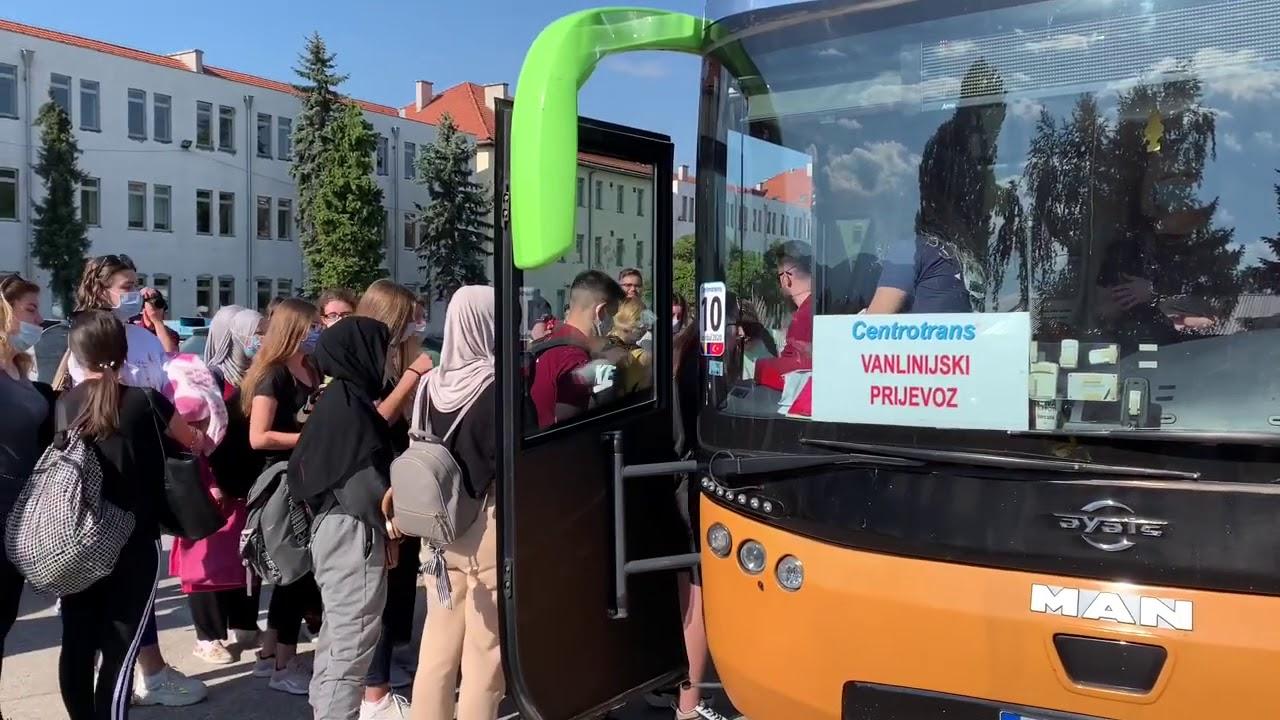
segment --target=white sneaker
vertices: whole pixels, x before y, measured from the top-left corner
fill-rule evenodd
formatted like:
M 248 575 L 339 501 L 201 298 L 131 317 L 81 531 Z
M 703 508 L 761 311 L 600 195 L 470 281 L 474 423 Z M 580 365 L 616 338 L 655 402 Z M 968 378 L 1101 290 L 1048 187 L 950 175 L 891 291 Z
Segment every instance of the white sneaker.
M 195 657 L 207 663 L 215 665 L 227 665 L 235 662 L 235 658 L 223 642 L 218 640 L 204 641 L 197 640 L 192 653 Z
M 207 688 L 203 682 L 196 678 L 191 678 L 171 667 L 167 667 L 154 676 L 146 677 L 138 670 L 135 674 L 133 703 L 140 706 L 151 706 L 182 707 L 199 703 L 207 697 Z
M 296 666 L 291 663 L 284 670 L 276 670 L 271 674 L 268 685 L 270 689 L 298 696 L 308 695 L 309 689 L 310 676 L 298 671 Z
M 358 720 L 408 720 L 410 709 L 410 703 L 403 697 L 392 693 L 383 697 L 381 701 L 374 703 L 362 701 Z
M 677 709 L 675 714 L 676 720 L 731 720 L 728 716 L 722 714 L 709 706 L 704 702 L 700 702 L 693 710 L 686 712 L 682 712 Z

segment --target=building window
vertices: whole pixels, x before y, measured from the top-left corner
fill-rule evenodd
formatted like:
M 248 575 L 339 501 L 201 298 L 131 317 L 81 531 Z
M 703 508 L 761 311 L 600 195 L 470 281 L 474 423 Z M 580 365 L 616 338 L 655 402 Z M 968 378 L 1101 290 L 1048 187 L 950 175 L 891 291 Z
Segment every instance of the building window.
M 10 64 L 0 64 L 0 116 L 16 118 L 18 113 L 17 74 L 17 66 Z
M 266 311 L 272 299 L 272 280 L 263 278 L 259 278 L 255 280 L 256 309 L 262 312 Z
M 81 219 L 86 225 L 96 227 L 100 225 L 100 180 L 96 178 L 85 178 L 80 184 L 80 205 Z
M 416 144 L 412 142 L 405 142 L 403 146 L 404 166 L 403 177 L 407 180 L 413 180 L 416 176 L 417 148 Z
M 688 198 L 682 195 L 680 198 L 681 200 L 681 209 L 678 217 L 678 221 L 686 221 Z
M 576 262 L 580 264 L 584 262 L 585 240 L 585 235 L 580 233 L 576 235 Z
M 637 240 L 636 245 L 635 261 L 634 265 L 637 267 L 641 267 L 646 264 L 643 249 L 643 240 Z
M 50 99 L 67 113 L 69 117 L 72 116 L 71 95 L 71 77 L 55 73 L 51 74 L 50 85 Z
M 292 200 L 287 198 L 278 198 L 276 211 L 277 217 L 277 239 L 287 241 L 291 239 L 291 230 L 293 225 L 292 210 Z
M 127 225 L 129 229 L 146 230 L 146 184 L 139 182 L 128 182 L 128 208 Z
M 169 95 L 155 93 L 152 98 L 153 110 L 153 121 L 152 136 L 155 141 L 169 143 L 172 137 L 172 127 L 171 99 Z
M 144 273 L 137 273 L 136 278 L 136 286 L 140 288 L 147 287 L 147 278 L 148 276 Z
M 277 297 L 288 298 L 293 296 L 293 285 L 292 280 L 282 278 L 277 280 Z
M 602 237 L 597 235 L 594 239 L 593 254 L 589 264 L 593 267 L 597 267 L 603 265 L 602 245 Z
M 212 191 L 198 189 L 196 192 L 196 232 L 200 234 L 212 234 Z
M 636 188 L 636 198 L 637 216 L 642 217 L 646 214 L 644 212 L 645 204 L 645 188 Z
M 219 192 L 219 234 L 222 236 L 234 236 L 235 206 L 235 197 L 234 193 L 228 192 Z
M 624 187 L 620 182 L 616 188 L 616 203 L 617 213 L 622 214 L 624 213 Z
M 594 187 L 595 195 L 595 209 L 603 209 L 603 181 L 597 180 Z
M 291 160 L 292 136 L 292 122 L 290 118 L 278 117 L 276 121 L 278 159 L 287 160 Z
M 272 230 L 271 225 L 271 216 L 272 202 L 270 197 L 266 196 L 258 196 L 256 208 L 256 236 L 260 239 L 270 239 Z
M 81 117 L 80 126 L 82 130 L 100 131 L 100 113 L 99 82 L 82 79 L 80 83 Z
M 218 280 L 218 295 L 219 307 L 226 307 L 235 303 L 235 296 L 234 287 L 235 281 L 234 277 L 226 276 L 220 276 Z
M 380 134 L 377 139 L 376 154 L 376 174 L 380 176 L 387 176 L 388 142 L 388 138 Z
M 146 92 L 138 89 L 128 89 L 128 135 L 131 139 L 146 140 Z
M 153 185 L 153 221 L 152 230 L 168 232 L 172 230 L 171 191 L 171 187 L 167 185 Z
M 553 308 L 553 312 L 558 313 L 562 312 L 567 308 L 566 300 L 567 290 L 563 288 L 557 290 L 557 304 L 555 308 Z
M 203 275 L 196 278 L 196 304 L 198 311 L 207 312 L 212 308 L 212 276 Z
M 165 274 L 156 274 L 153 279 L 153 288 L 159 292 L 167 299 L 171 299 L 171 279 L 169 275 Z M 145 284 L 140 278 L 140 284 L 145 286 Z
M 406 212 L 404 216 L 402 244 L 404 249 L 412 251 L 416 250 L 418 246 L 417 242 L 419 229 L 419 224 L 416 220 L 415 214 Z
M 586 183 L 585 178 L 579 177 L 577 181 L 576 195 L 578 207 L 586 207 L 585 188 Z
M 268 114 L 257 113 L 257 156 L 264 158 L 272 158 L 272 116 Z
M 615 258 L 615 265 L 621 266 L 625 264 L 624 256 L 625 254 L 625 241 L 621 238 L 616 239 Z
M 199 148 L 213 150 L 212 107 L 212 103 L 201 101 L 197 103 L 197 114 L 196 143 Z
M 234 152 L 235 148 L 234 140 L 235 120 L 235 108 L 228 106 L 219 106 L 218 139 L 218 149 L 227 152 Z
M 0 220 L 18 220 L 18 170 L 13 168 L 0 168 Z
M 385 207 L 382 209 L 381 228 L 381 241 L 383 246 L 389 246 L 391 237 L 391 221 L 389 212 Z

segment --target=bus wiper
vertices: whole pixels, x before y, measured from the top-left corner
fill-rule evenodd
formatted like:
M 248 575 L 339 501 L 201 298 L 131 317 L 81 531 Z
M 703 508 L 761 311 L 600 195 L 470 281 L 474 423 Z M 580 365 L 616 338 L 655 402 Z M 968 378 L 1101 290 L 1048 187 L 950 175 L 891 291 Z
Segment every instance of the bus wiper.
M 856 453 L 844 453 L 839 455 L 823 454 L 789 454 L 741 456 L 721 451 L 712 457 L 705 465 L 708 473 L 712 478 L 785 472 L 840 465 L 858 465 L 880 467 L 919 467 L 927 463 L 910 458 Z
M 941 463 L 1013 470 L 1027 470 L 1076 474 L 1117 475 L 1167 479 L 1200 480 L 1200 473 L 1152 468 L 1111 465 L 1084 461 L 1064 460 L 1019 456 L 1009 456 L 969 451 L 933 449 L 803 438 L 801 444 L 846 452 L 881 454 L 887 458 L 907 459 L 927 463 Z

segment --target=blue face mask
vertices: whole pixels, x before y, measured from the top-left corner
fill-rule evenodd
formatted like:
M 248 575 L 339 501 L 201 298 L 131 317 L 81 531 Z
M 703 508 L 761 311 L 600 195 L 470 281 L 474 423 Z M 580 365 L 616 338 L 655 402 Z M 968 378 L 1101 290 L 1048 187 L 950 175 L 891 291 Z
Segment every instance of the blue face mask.
M 261 348 L 262 337 L 258 335 L 252 335 L 249 339 L 244 348 L 244 353 L 247 358 L 253 358 Z
M 11 346 L 16 352 L 26 352 L 35 346 L 41 338 L 44 330 L 39 326 L 23 321 L 19 322 L 19 329 L 17 333 L 10 334 L 8 338 Z
M 143 302 L 141 293 L 136 291 L 130 291 L 121 293 L 118 301 L 112 312 L 123 322 L 128 322 L 141 313 Z
M 309 355 L 313 353 L 320 337 L 320 330 L 313 328 L 303 340 L 300 346 L 300 349 L 304 354 Z

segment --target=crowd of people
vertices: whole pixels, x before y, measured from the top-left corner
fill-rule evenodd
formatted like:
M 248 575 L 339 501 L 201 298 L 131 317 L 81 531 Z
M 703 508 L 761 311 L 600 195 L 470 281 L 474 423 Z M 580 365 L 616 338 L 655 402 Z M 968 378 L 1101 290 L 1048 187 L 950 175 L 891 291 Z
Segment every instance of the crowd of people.
M 0 281 L 0 401 L 0 511 L 8 518 L 46 450 L 75 434 L 92 445 L 102 467 L 101 500 L 129 514 L 134 521 L 113 568 L 87 589 L 58 599 L 64 634 L 57 677 L 70 720 L 126 719 L 130 705 L 187 706 L 207 697 L 205 684 L 172 668 L 159 649 L 154 608 L 157 584 L 166 575 L 179 579 L 195 628 L 194 656 L 211 665 L 230 664 L 253 652 L 253 675 L 275 691 L 309 698 L 316 720 L 493 719 L 504 694 L 497 616 L 496 434 L 494 290 L 486 286 L 462 287 L 448 305 L 439 365 L 423 352 L 424 306 L 410 290 L 384 279 L 359 292 L 334 287 L 310 301 L 288 297 L 260 311 L 226 305 L 211 319 L 203 358 L 183 354 L 165 323 L 165 301 L 155 290 L 139 287 L 136 270 L 127 256 L 106 255 L 87 263 L 69 320 L 68 348 L 51 385 L 33 381 L 31 351 L 43 335 L 38 286 L 14 274 Z M 653 313 L 644 305 L 641 273 L 629 269 L 617 280 L 592 270 L 575 278 L 564 317 L 539 316 L 540 336 L 535 342 L 537 373 L 529 393 L 541 428 L 615 397 L 651 388 Z M 417 659 L 411 656 L 422 544 L 401 533 L 389 508 L 391 463 L 410 445 L 410 417 L 421 402 L 429 429 L 443 438 L 462 470 L 464 490 L 482 508 L 474 523 L 442 551 L 447 597 L 426 593 L 428 612 Z M 312 572 L 270 590 L 265 630 L 258 625 L 263 583 L 241 561 L 250 490 L 266 468 L 287 464 L 288 494 L 306 510 Z M 175 531 L 166 479 L 174 453 L 192 457 L 224 525 L 196 540 Z M 692 680 L 666 697 L 679 718 L 716 718 L 695 690 L 707 663 L 696 577 L 682 582 Z M 0 557 L 0 644 L 16 620 L 25 578 L 6 553 Z M 677 376 L 690 377 L 693 342 L 682 299 L 672 309 L 677 335 Z M 175 534 L 167 568 L 162 567 L 161 534 Z M 316 641 L 313 659 L 298 652 L 305 633 Z M 395 691 L 413 685 L 413 705 Z

